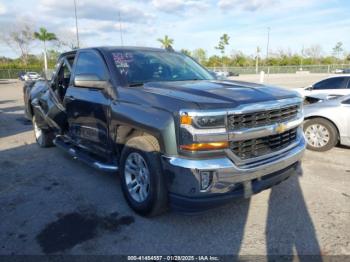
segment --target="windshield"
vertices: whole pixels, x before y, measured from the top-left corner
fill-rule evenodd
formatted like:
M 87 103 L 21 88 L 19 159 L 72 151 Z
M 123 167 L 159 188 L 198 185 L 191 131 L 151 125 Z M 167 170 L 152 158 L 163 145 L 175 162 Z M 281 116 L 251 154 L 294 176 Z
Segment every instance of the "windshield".
M 112 51 L 111 54 L 116 68 L 125 82 L 130 86 L 135 85 L 139 85 L 147 82 L 156 81 L 175 81 L 198 80 L 211 80 L 215 78 L 206 70 L 192 59 L 184 55 L 177 53 L 164 51 L 122 50 L 120 51 Z

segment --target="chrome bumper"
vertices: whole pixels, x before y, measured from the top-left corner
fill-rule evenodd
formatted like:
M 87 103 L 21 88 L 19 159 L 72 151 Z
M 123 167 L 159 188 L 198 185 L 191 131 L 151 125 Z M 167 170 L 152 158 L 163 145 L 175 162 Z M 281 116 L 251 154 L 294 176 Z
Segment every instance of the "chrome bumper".
M 244 188 L 244 196 L 247 197 L 252 194 L 251 185 L 252 181 L 288 168 L 297 162 L 302 158 L 306 146 L 304 136 L 300 134 L 296 145 L 292 148 L 286 151 L 277 153 L 272 157 L 266 158 L 249 166 L 238 166 L 233 160 L 228 157 L 200 160 L 202 159 L 190 159 L 184 158 L 163 156 L 163 168 L 168 177 L 169 192 L 189 197 L 201 197 L 216 194 L 223 194 L 228 193 L 234 189 L 239 184 L 243 184 Z M 213 171 L 213 180 L 210 187 L 204 191 L 200 190 L 200 171 Z

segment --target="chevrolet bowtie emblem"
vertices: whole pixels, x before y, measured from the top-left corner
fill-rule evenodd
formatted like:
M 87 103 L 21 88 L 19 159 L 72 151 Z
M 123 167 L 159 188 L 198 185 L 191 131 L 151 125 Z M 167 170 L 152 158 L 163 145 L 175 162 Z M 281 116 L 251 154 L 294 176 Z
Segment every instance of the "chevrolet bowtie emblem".
M 275 129 L 275 131 L 279 134 L 280 134 L 286 131 L 287 127 L 285 124 L 278 124 Z

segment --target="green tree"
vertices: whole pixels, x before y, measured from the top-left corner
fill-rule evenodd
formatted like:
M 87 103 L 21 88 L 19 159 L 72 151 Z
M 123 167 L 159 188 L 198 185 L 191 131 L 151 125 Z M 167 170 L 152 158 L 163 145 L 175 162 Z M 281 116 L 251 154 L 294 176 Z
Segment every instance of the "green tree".
M 195 58 L 200 64 L 205 65 L 207 61 L 207 55 L 205 50 L 201 48 L 200 48 L 193 50 L 193 58 Z
M 221 52 L 222 60 L 222 66 L 224 66 L 225 65 L 224 60 L 225 49 L 228 44 L 229 46 L 229 41 L 230 37 L 226 34 L 223 34 L 220 38 L 220 39 L 218 44 L 219 45 L 214 48 L 217 49 Z
M 41 27 L 39 30 L 39 32 L 34 32 L 34 37 L 40 41 L 43 42 L 44 48 L 44 57 L 45 75 L 47 71 L 47 53 L 46 42 L 52 41 L 54 40 L 58 40 L 55 34 L 53 33 L 48 32 L 45 28 Z
M 345 59 L 346 59 L 346 62 L 347 60 L 350 64 L 350 54 L 348 54 Z
M 217 67 L 221 65 L 222 61 L 219 60 L 221 60 L 219 56 L 215 55 L 213 56 L 212 56 L 209 58 L 206 66 L 211 67 Z
M 190 51 L 187 49 L 182 49 L 179 51 L 183 54 L 184 54 L 188 56 L 192 56 Z
M 217 49 L 221 52 L 222 57 L 225 53 L 225 49 L 228 44 L 229 46 L 229 42 L 230 38 L 227 34 L 223 34 L 220 38 L 220 39 L 218 44 L 219 45 L 214 48 Z
M 344 51 L 343 47 L 343 43 L 341 42 L 337 42 L 334 48 L 333 47 L 333 52 L 335 56 L 339 59 L 340 59 L 340 54 Z
M 174 40 L 168 37 L 168 35 L 165 35 L 164 38 L 158 38 L 157 41 L 161 43 L 162 47 L 166 49 L 171 49 L 173 44 Z

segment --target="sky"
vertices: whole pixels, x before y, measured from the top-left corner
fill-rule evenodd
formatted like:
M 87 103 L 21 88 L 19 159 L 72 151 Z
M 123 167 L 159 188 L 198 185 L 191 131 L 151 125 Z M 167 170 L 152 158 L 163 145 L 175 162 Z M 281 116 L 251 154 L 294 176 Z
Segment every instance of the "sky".
M 123 45 L 160 47 L 157 39 L 167 35 L 174 40 L 174 49 L 179 50 L 183 48 L 191 50 L 198 48 L 203 48 L 211 55 L 220 53 L 215 48 L 222 34 L 227 33 L 230 37 L 229 45 L 226 50 L 226 54 L 241 51 L 248 55 L 254 54 L 258 45 L 262 49 L 262 55 L 266 54 L 268 28 L 270 28 L 270 37 L 269 46 L 270 52 L 278 50 L 289 50 L 294 53 L 313 45 L 321 45 L 324 55 L 331 54 L 333 48 L 337 42 L 341 41 L 345 50 L 350 51 L 350 0 L 344 0 L 187 0 L 76 0 L 80 41 L 83 47 L 106 45 L 121 45 L 120 26 L 122 30 Z M 68 42 L 74 42 L 75 35 L 74 0 L 0 0 L 0 33 L 4 34 L 19 25 L 27 22 L 35 31 L 40 27 L 44 27 Z M 0 41 L 0 56 L 16 57 L 20 55 Z M 40 43 L 34 43 L 31 53 L 40 53 L 41 47 Z

